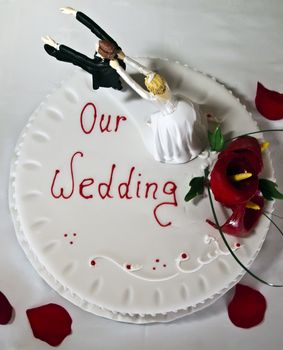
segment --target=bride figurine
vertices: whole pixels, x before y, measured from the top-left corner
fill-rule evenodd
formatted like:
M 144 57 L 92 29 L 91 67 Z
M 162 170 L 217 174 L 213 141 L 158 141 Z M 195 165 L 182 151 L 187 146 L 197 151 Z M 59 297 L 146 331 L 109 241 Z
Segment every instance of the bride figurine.
M 201 153 L 207 145 L 207 122 L 205 117 L 200 114 L 198 106 L 194 104 L 188 99 L 178 96 L 173 95 L 165 79 L 158 74 L 151 71 L 131 58 L 127 56 L 122 52 L 118 52 L 118 58 L 145 76 L 145 85 L 148 90 L 146 90 L 135 81 L 123 68 L 116 59 L 110 61 L 110 66 L 115 69 L 122 79 L 144 99 L 151 101 L 156 104 L 158 111 L 150 116 L 150 126 L 152 130 L 153 138 L 153 148 L 152 152 L 155 160 L 166 163 L 175 164 L 186 163 Z

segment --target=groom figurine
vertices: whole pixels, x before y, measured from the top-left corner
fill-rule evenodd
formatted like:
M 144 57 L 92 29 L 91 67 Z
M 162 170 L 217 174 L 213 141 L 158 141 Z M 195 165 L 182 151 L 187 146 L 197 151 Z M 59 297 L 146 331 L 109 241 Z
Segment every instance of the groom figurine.
M 90 58 L 64 45 L 60 45 L 53 39 L 48 36 L 42 38 L 42 40 L 45 44 L 44 47 L 47 53 L 58 60 L 71 63 L 80 67 L 91 74 L 93 79 L 93 89 L 97 89 L 100 87 L 111 87 L 118 90 L 122 90 L 122 85 L 118 73 L 109 64 L 109 60 L 116 58 L 118 53 L 122 51 L 114 39 L 113 39 L 100 27 L 86 15 L 70 7 L 65 7 L 60 9 L 63 14 L 70 14 L 76 17 L 76 19 L 87 27 L 101 40 L 97 43 L 94 58 Z M 119 64 L 125 69 L 125 65 L 122 60 L 118 60 Z M 103 58 L 99 53 L 99 52 L 103 53 Z

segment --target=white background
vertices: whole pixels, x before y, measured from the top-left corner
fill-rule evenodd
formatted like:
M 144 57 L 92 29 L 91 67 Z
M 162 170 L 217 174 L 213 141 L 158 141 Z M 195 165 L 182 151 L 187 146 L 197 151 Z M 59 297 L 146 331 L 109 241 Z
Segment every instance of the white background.
M 47 55 L 40 40 L 40 36 L 48 34 L 57 40 L 91 56 L 94 52 L 96 38 L 71 16 L 62 15 L 57 9 L 62 6 L 70 5 L 86 13 L 107 30 L 130 56 L 151 56 L 164 57 L 182 62 L 215 76 L 235 93 L 254 115 L 261 128 L 283 128 L 283 122 L 269 122 L 255 112 L 254 99 L 258 80 L 271 89 L 283 91 L 283 2 L 279 0 L 214 0 L 142 0 L 119 0 L 97 1 L 85 0 L 64 2 L 52 0 L 0 0 L 0 218 L 0 290 L 6 294 L 16 310 L 16 317 L 10 325 L 0 326 L 0 350 L 25 350 L 52 349 L 49 345 L 33 338 L 25 313 L 26 309 L 51 302 L 57 303 L 65 307 L 73 318 L 73 334 L 65 339 L 59 349 L 118 349 L 194 349 L 198 350 L 231 349 L 282 349 L 283 289 L 265 287 L 246 275 L 242 283 L 258 288 L 266 297 L 268 305 L 264 323 L 249 330 L 237 328 L 228 320 L 226 305 L 233 292 L 229 293 L 210 307 L 198 313 L 168 324 L 145 325 L 147 326 L 123 324 L 100 318 L 82 311 L 59 296 L 45 284 L 32 268 L 17 242 L 8 208 L 8 183 L 10 162 L 18 135 L 29 117 L 45 96 L 73 71 L 73 66 L 58 62 Z M 255 272 L 270 280 L 283 282 L 283 239 L 276 230 L 271 229 L 263 249 L 253 267 Z M 264 136 L 271 142 L 272 156 L 279 186 L 283 189 L 283 133 L 271 133 Z M 275 213 L 283 218 L 283 203 L 277 203 Z M 283 228 L 283 219 L 274 217 L 279 225 Z

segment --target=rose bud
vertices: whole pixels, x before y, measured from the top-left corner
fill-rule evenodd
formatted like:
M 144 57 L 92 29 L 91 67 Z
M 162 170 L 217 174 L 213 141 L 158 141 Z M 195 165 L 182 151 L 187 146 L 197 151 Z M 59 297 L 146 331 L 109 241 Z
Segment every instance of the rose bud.
M 240 237 L 244 237 L 248 235 L 252 229 L 256 226 L 263 211 L 264 201 L 263 197 L 258 194 L 252 198 L 249 202 L 232 207 L 232 214 L 222 226 L 220 226 L 222 232 L 232 235 Z M 217 225 L 209 220 L 205 220 L 215 228 L 218 229 Z

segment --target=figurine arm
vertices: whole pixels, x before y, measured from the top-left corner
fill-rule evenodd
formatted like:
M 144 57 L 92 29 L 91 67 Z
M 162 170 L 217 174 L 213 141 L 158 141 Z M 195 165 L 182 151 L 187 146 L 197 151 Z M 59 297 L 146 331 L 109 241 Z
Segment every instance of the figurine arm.
M 111 60 L 110 62 L 110 66 L 115 69 L 122 79 L 134 90 L 143 98 L 149 100 L 155 100 L 154 96 L 146 90 L 141 87 L 119 64 L 117 60 Z
M 142 65 L 138 62 L 134 60 L 128 56 L 124 55 L 124 57 L 123 59 L 126 64 L 132 67 L 138 71 L 142 74 L 146 76 L 147 75 L 153 72 L 146 67 Z M 120 54 L 118 54 L 119 59 L 120 58 Z
M 92 31 L 99 39 L 106 40 L 111 42 L 120 49 L 120 48 L 114 39 L 107 34 L 103 29 L 90 18 L 86 15 L 85 14 L 70 7 L 64 7 L 60 9 L 62 13 L 66 14 L 70 14 L 76 17 L 76 19 Z
M 116 41 L 110 36 L 97 24 L 91 19 L 83 13 L 78 11 L 76 14 L 76 19 L 90 29 L 99 39 L 106 40 L 111 42 L 120 49 L 120 48 Z

